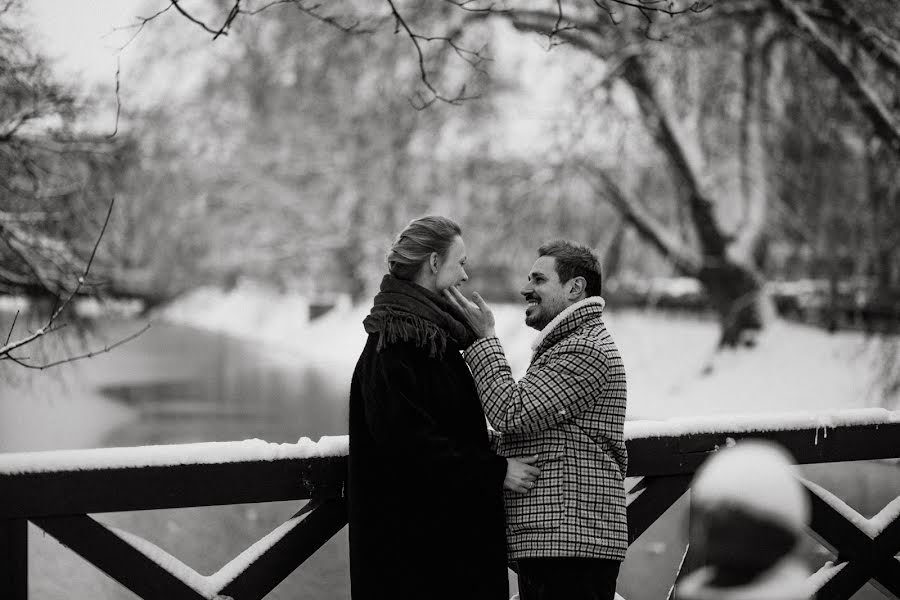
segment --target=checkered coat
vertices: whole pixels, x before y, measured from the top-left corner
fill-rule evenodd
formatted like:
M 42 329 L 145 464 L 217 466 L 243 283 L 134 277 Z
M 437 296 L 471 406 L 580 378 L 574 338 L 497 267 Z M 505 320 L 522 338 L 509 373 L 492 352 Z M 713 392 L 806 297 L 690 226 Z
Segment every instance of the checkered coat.
M 623 432 L 626 406 L 626 381 L 622 359 L 602 320 L 603 300 L 594 296 L 570 306 L 543 330 L 525 377 L 516 382 L 497 338 L 481 338 L 466 351 L 465 358 L 472 371 L 489 424 L 501 433 L 498 453 L 507 457 L 538 455 L 541 474 L 534 488 L 524 495 L 505 491 L 509 559 L 574 556 L 623 560 L 628 545 L 624 483 L 627 461 Z

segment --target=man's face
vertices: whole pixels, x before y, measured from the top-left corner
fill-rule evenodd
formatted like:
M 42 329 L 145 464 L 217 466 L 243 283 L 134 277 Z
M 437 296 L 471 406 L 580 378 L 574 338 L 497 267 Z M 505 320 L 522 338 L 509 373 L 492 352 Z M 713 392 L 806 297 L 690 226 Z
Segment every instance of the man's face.
M 528 326 L 538 330 L 543 329 L 550 321 L 571 304 L 569 300 L 567 286 L 560 282 L 556 269 L 556 261 L 554 257 L 542 256 L 535 262 L 528 277 L 528 283 L 520 292 L 527 302 L 525 322 Z
M 448 248 L 444 257 L 438 261 L 439 266 L 436 275 L 436 288 L 439 293 L 450 287 L 457 286 L 469 279 L 464 268 L 466 260 L 466 247 L 461 237 L 457 236 L 450 247 Z

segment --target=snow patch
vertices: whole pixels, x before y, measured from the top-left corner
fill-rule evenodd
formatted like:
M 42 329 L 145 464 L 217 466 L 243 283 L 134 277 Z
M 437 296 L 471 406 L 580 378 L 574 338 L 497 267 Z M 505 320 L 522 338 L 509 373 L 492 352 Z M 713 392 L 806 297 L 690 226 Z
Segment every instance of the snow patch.
M 110 530 L 127 543 L 142 553 L 159 566 L 173 575 L 209 600 L 224 600 L 228 597 L 218 593 L 230 583 L 302 521 L 311 511 L 290 519 L 256 542 L 214 574 L 208 576 L 204 576 L 175 557 L 147 540 L 124 530 L 110 527 Z
M 159 317 L 168 321 L 232 335 L 243 338 L 274 344 L 281 344 L 304 332 L 309 321 L 309 301 L 304 295 L 297 293 L 281 293 L 266 286 L 243 280 L 233 289 L 227 292 L 215 287 L 206 286 L 194 289 L 162 309 Z
M 824 331 L 776 319 L 761 333 L 753 350 L 717 351 L 720 330 L 714 320 L 609 306 L 603 317 L 622 355 L 628 376 L 628 419 L 649 419 L 755 411 L 763 413 L 783 410 L 823 410 L 895 405 L 900 399 L 884 397 L 877 385 L 882 352 L 860 332 L 839 332 L 832 335 Z M 243 282 L 229 293 L 213 288 L 198 289 L 165 308 L 160 315 L 166 319 L 262 342 L 260 350 L 286 365 L 328 369 L 336 384 L 348 389 L 352 370 L 367 338 L 361 323 L 371 307 L 371 300 L 352 307 L 346 299 L 319 319 L 309 321 L 308 301 L 299 294 L 285 293 Z M 497 331 L 515 378 L 523 376 L 531 359 L 530 345 L 538 333 L 524 324 L 525 303 L 491 303 Z
M 113 448 L 12 453 L 0 454 L 0 474 L 150 467 L 192 464 L 210 464 L 346 456 L 349 452 L 349 437 L 345 436 L 323 436 L 316 442 L 305 436 L 294 444 L 266 442 L 258 439 L 230 442 L 218 442 Z
M 817 496 L 868 536 L 873 539 L 883 532 L 885 528 L 900 517 L 900 496 L 887 505 L 876 515 L 871 519 L 866 518 L 831 492 L 813 482 L 803 479 L 803 483 Z
M 809 576 L 806 582 L 807 592 L 810 597 L 821 589 L 824 585 L 841 571 L 848 563 L 846 562 L 835 564 L 831 561 L 828 561 L 816 572 Z
M 876 515 L 868 521 L 867 532 L 873 538 L 881 534 L 888 526 L 900 517 L 900 496 L 887 505 Z
M 758 413 L 679 417 L 663 420 L 648 420 L 626 421 L 624 429 L 626 439 L 656 438 L 694 434 L 721 433 L 750 433 L 762 431 L 783 431 L 805 429 L 817 429 L 816 442 L 818 441 L 818 430 L 851 425 L 877 425 L 895 423 L 900 423 L 900 411 L 891 411 L 881 408 L 865 408 L 816 412 L 812 411 L 799 411 L 772 413 Z

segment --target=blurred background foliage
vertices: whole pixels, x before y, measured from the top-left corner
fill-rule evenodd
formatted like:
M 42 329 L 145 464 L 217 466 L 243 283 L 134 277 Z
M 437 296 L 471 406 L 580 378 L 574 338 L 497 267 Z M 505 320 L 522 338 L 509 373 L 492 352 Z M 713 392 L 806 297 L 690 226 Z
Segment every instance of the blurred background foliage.
M 461 222 L 469 249 L 473 287 L 493 299 L 513 299 L 541 241 L 560 236 L 582 240 L 602 252 L 608 294 L 635 303 L 647 302 L 655 278 L 685 276 L 698 283 L 695 301 L 718 315 L 724 345 L 737 345 L 764 323 L 764 305 L 774 298 L 782 313 L 816 307 L 819 322 L 836 328 L 848 309 L 879 327 L 896 322 L 900 293 L 900 11 L 893 0 L 758 0 L 712 3 L 707 10 L 672 15 L 603 2 L 340 2 L 327 4 L 202 0 L 177 3 L 195 22 L 163 0 L 146 3 L 147 21 L 126 50 L 139 66 L 120 73 L 123 87 L 148 91 L 145 99 L 116 106 L 59 81 L 18 24 L 24 4 L 9 1 L 0 17 L 0 293 L 55 299 L 73 288 L 112 197 L 116 208 L 84 293 L 142 299 L 150 308 L 202 284 L 227 287 L 248 278 L 317 297 L 344 294 L 365 302 L 377 286 L 390 240 L 412 217 L 441 212 Z M 549 108 L 520 133 L 522 99 L 538 96 Z M 95 123 L 121 109 L 114 137 Z M 196 23 L 230 23 L 215 40 Z M 676 2 L 664 5 L 677 12 L 690 6 Z

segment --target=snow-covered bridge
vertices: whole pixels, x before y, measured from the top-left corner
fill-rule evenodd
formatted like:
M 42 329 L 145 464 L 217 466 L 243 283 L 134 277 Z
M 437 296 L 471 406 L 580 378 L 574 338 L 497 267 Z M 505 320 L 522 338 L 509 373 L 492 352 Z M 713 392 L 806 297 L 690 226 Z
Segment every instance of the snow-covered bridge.
M 32 522 L 144 599 L 261 599 L 347 523 L 344 487 L 348 438 L 341 436 L 312 441 L 306 438 L 295 444 L 272 444 L 260 440 L 0 455 L 0 597 L 20 600 L 28 597 L 28 521 Z M 695 470 L 715 451 L 745 438 L 762 438 L 781 444 L 802 464 L 900 458 L 900 413 L 877 408 L 816 414 L 800 413 L 627 422 L 626 433 L 631 481 L 628 510 L 630 537 L 633 543 L 689 488 Z M 214 574 L 206 577 L 139 536 L 100 524 L 89 515 L 97 513 L 309 499 L 300 511 Z M 834 552 L 838 560 L 826 564 L 808 580 L 809 590 L 819 599 L 847 599 L 869 580 L 889 595 L 900 599 L 900 562 L 894 557 L 900 550 L 900 497 L 892 501 L 876 516 L 868 520 L 821 487 L 805 481 L 813 508 L 810 532 Z

